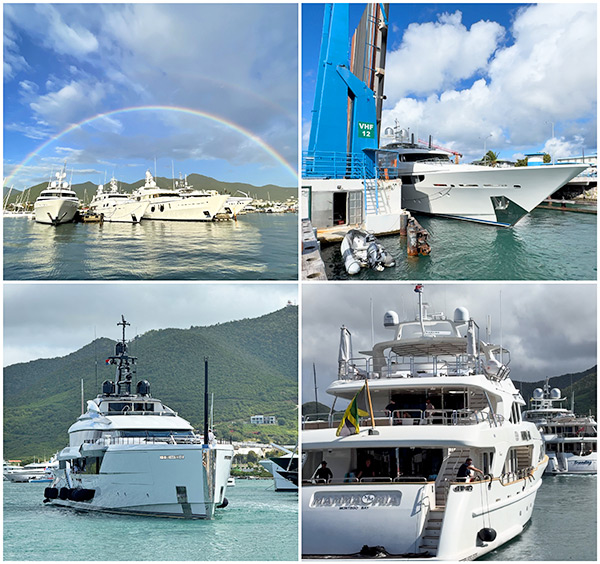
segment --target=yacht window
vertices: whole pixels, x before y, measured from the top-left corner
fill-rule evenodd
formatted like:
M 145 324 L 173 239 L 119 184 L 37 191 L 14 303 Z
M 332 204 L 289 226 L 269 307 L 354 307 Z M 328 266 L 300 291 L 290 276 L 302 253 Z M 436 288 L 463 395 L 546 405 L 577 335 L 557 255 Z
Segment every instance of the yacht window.
M 127 402 L 112 402 L 108 404 L 108 411 L 111 412 L 119 412 L 128 411 L 132 410 L 132 404 Z
M 436 478 L 443 460 L 443 449 L 439 448 L 424 449 L 416 447 L 412 448 L 351 449 L 324 452 L 320 451 L 308 453 L 306 461 L 303 467 L 303 480 L 310 480 L 322 460 L 326 461 L 333 474 L 333 483 L 354 483 L 358 481 L 389 482 L 396 480 L 432 481 Z

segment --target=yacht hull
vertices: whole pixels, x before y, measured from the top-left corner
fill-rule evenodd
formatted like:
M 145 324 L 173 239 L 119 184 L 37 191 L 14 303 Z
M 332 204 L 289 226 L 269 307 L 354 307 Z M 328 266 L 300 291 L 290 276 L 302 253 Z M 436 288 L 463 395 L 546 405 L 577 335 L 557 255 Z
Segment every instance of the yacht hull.
M 549 453 L 549 463 L 546 469 L 546 474 L 554 475 L 561 474 L 597 474 L 597 453 L 595 452 L 586 456 L 582 456 L 570 453 L 560 453 L 557 457 L 557 453 Z
M 34 218 L 36 222 L 44 224 L 52 224 L 56 225 L 72 221 L 78 209 L 78 202 L 72 200 L 62 199 L 53 199 L 49 200 L 36 201 L 34 205 Z
M 407 173 L 402 175 L 402 206 L 411 211 L 483 223 L 505 226 L 511 226 L 581 171 L 585 167 L 578 165 L 555 165 L 523 167 L 498 168 L 469 165 L 451 165 L 415 163 Z
M 103 220 L 107 222 L 124 223 L 137 223 L 141 222 L 143 216 L 148 206 L 147 202 L 130 201 L 132 202 L 120 203 L 112 207 L 96 209 L 96 212 L 102 214 Z
M 208 198 L 202 198 L 194 197 L 160 200 L 150 201 L 146 210 L 143 216 L 144 219 L 154 220 L 175 221 L 212 221 L 217 213 L 221 210 L 228 197 L 229 196 L 211 196 Z
M 49 499 L 50 504 L 82 510 L 184 518 L 189 519 L 213 519 L 216 506 L 223 504 L 234 450 L 228 445 L 219 445 L 209 448 L 199 445 L 137 444 L 133 445 L 111 445 L 104 454 L 99 474 L 76 472 L 68 462 L 66 468 L 56 471 L 57 478 L 52 486 L 60 491 L 62 487 L 72 491 L 78 488 L 94 491 L 90 501 L 75 501 L 71 499 Z
M 298 486 L 279 474 L 278 470 L 286 471 L 288 467 L 281 466 L 271 459 L 267 459 L 259 462 L 268 472 L 272 474 L 274 481 L 274 487 L 275 491 L 298 491 Z M 296 464 L 295 468 L 297 468 Z
M 435 482 L 415 483 L 404 482 L 381 484 L 373 483 L 303 486 L 302 504 L 303 558 L 358 557 L 362 547 L 382 547 L 389 556 L 395 559 L 413 559 L 421 557 L 433 560 L 473 560 L 495 549 L 518 535 L 530 520 L 536 496 L 547 460 L 543 460 L 528 477 L 501 483 L 499 479 L 468 484 L 456 482 L 450 484 L 445 507 L 435 508 Z M 495 540 L 482 541 L 477 537 L 482 529 L 494 529 Z M 430 521 L 442 519 L 439 528 L 429 529 Z

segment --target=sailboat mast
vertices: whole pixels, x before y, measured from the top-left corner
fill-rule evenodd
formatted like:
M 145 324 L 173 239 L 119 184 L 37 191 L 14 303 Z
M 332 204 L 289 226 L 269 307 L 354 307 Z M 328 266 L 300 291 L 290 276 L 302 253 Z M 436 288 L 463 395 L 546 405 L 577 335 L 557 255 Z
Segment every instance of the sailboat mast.
M 208 383 L 208 358 L 206 355 L 204 358 L 205 371 L 204 388 L 204 444 L 209 446 L 209 433 L 208 418 L 209 414 L 208 412 L 209 408 Z

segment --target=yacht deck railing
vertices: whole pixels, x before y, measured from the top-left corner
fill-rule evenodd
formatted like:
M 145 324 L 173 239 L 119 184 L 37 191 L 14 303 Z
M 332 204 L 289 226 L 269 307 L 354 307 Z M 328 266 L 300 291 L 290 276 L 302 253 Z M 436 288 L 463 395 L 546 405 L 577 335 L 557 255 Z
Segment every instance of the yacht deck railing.
M 375 411 L 372 420 L 370 416 L 359 418 L 359 428 L 370 428 L 373 424 L 377 427 L 428 425 L 455 426 L 462 425 L 475 425 L 486 422 L 491 426 L 502 426 L 505 420 L 502 415 L 474 409 L 462 408 L 464 409 L 436 409 L 432 410 L 412 409 L 401 409 L 391 413 L 383 411 Z M 303 430 L 334 428 L 338 427 L 343 417 L 343 412 L 307 415 L 303 417 L 302 426 Z
M 372 357 L 362 357 L 352 358 L 346 361 L 340 361 L 340 380 L 361 380 L 367 378 L 377 379 L 382 378 L 442 376 L 462 376 L 483 372 L 483 363 L 478 359 L 470 359 L 468 355 L 460 355 L 451 360 L 442 359 L 436 356 L 427 357 L 401 356 L 392 354 L 386 358 L 386 363 L 378 372 L 374 371 Z M 496 375 L 501 379 L 502 375 Z

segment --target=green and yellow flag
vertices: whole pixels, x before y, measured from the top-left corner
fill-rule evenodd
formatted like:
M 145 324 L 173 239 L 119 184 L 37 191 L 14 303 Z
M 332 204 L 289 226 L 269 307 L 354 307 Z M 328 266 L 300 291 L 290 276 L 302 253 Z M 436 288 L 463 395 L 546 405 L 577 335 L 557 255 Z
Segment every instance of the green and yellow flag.
M 359 433 L 359 417 L 363 417 L 368 415 L 368 409 L 366 383 L 359 392 L 355 396 L 347 408 L 336 432 L 336 436 L 347 436 Z

